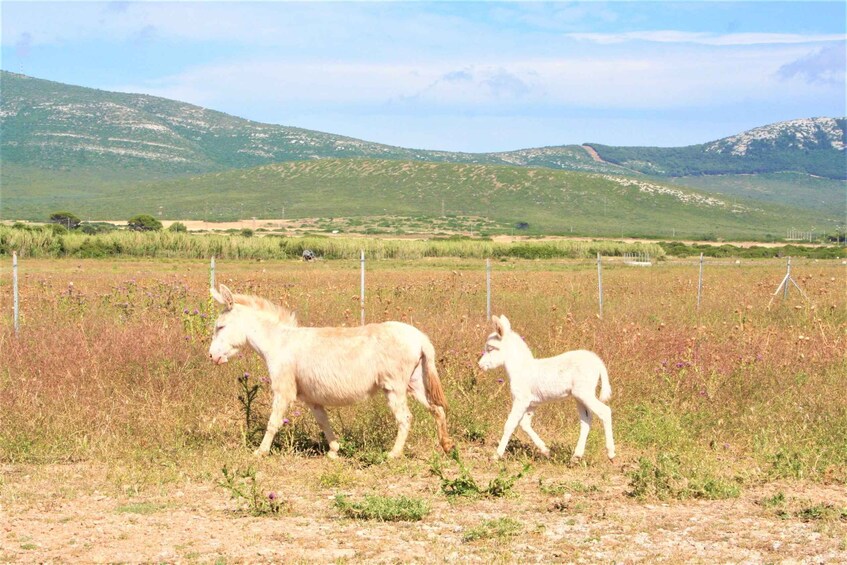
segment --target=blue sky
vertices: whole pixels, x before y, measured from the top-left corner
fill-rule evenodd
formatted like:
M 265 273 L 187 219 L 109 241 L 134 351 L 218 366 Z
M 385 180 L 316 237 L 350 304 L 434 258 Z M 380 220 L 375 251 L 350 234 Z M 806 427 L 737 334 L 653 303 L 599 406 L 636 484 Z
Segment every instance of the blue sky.
M 591 142 L 613 145 L 679 146 L 707 142 L 777 121 L 818 116 L 845 117 L 846 2 L 554 2 L 19 2 L 2 0 L 2 69 L 35 77 L 106 90 L 146 93 L 184 101 L 256 121 L 312 129 L 405 147 L 480 152 Z

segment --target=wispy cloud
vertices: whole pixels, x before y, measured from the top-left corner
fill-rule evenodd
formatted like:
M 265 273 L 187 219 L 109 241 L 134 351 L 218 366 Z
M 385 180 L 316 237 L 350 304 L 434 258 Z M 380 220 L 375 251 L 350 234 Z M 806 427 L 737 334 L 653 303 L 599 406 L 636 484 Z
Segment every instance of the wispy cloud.
M 798 77 L 811 84 L 844 85 L 845 81 L 845 69 L 847 69 L 847 50 L 843 44 L 823 48 L 780 67 L 777 74 L 782 79 L 790 79 Z
M 568 33 L 567 36 L 577 40 L 609 45 L 630 42 L 667 43 L 688 44 L 718 46 L 743 46 L 820 43 L 824 42 L 843 41 L 847 38 L 846 34 L 821 34 L 817 35 L 768 33 L 749 33 L 719 34 L 704 32 L 689 32 L 670 30 L 657 30 L 619 33 Z

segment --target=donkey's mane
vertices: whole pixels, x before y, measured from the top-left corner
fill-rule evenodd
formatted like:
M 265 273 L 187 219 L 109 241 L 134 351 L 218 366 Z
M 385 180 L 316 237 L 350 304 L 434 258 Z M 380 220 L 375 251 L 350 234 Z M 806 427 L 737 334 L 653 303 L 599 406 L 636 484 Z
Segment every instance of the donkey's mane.
M 276 318 L 279 322 L 285 325 L 297 326 L 296 314 L 288 309 L 261 297 L 251 295 L 233 294 L 233 299 L 235 303 L 269 314 Z

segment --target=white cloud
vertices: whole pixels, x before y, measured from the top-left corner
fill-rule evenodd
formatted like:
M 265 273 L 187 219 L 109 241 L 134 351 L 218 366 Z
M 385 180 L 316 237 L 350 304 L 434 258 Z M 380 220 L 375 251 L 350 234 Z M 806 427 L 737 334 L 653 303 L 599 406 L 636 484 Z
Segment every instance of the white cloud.
M 520 111 L 533 105 L 541 107 L 621 108 L 638 109 L 733 104 L 741 100 L 769 100 L 777 90 L 781 97 L 810 96 L 815 86 L 785 84 L 779 70 L 809 54 L 806 47 L 788 45 L 779 49 L 745 48 L 717 56 L 708 49 L 666 51 L 660 56 L 613 54 L 585 57 L 531 58 L 507 61 L 492 57 L 486 60 L 428 61 L 413 63 L 266 60 L 262 61 L 238 61 L 204 66 L 151 83 L 129 84 L 111 87 L 122 91 L 145 92 L 216 108 L 232 106 L 228 101 L 240 99 L 245 107 L 255 102 L 315 108 L 322 105 L 338 107 L 392 106 L 411 110 L 433 108 L 495 112 Z M 817 84 L 817 89 L 830 88 L 834 85 Z
M 704 32 L 688 32 L 669 30 L 658 30 L 654 31 L 646 31 L 615 33 L 569 33 L 565 36 L 578 40 L 607 45 L 638 41 L 654 43 L 666 43 L 689 44 L 716 46 L 740 46 L 802 44 L 841 41 L 847 40 L 847 35 L 841 34 L 830 34 L 808 35 L 801 34 L 753 33 L 719 34 Z

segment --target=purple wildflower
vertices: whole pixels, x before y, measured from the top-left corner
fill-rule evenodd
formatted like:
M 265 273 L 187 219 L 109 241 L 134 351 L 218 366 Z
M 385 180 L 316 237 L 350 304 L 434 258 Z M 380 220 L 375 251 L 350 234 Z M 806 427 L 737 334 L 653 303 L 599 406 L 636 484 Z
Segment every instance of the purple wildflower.
M 273 492 L 269 492 L 268 495 L 269 500 L 274 501 L 277 497 L 276 493 L 272 491 Z
M 284 418 L 283 421 L 283 425 L 286 425 L 290 423 L 290 420 L 288 418 Z
M 504 379 L 503 378 L 499 378 L 498 377 L 497 382 L 501 384 L 504 383 Z

